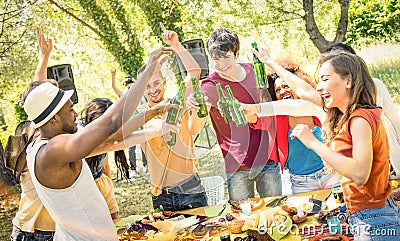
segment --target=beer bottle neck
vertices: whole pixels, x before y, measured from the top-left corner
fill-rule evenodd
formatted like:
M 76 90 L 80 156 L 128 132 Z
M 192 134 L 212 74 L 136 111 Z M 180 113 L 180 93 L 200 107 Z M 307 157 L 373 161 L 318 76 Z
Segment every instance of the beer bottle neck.
M 230 99 L 235 99 L 235 98 L 229 86 L 226 86 L 226 89 L 228 93 Z
M 185 84 L 183 81 L 180 85 L 178 92 L 178 96 L 181 98 L 185 97 L 184 96 L 185 90 Z
M 218 84 L 216 85 L 219 97 L 220 98 L 224 98 L 225 96 L 222 89 L 220 84 Z
M 196 80 L 196 78 L 192 78 L 192 81 L 193 91 L 197 93 L 200 92 L 199 86 Z

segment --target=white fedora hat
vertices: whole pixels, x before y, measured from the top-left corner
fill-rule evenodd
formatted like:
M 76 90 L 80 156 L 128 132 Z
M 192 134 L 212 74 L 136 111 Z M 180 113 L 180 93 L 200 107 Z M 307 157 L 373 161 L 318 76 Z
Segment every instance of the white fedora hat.
M 70 98 L 74 92 L 74 90 L 70 90 L 64 91 L 55 86 L 51 83 L 45 82 L 32 90 L 28 95 L 25 101 L 24 106 L 24 111 L 28 114 L 28 118 L 34 122 L 34 127 L 39 128 L 50 120 L 53 116 L 59 112 L 59 111 L 65 104 Z

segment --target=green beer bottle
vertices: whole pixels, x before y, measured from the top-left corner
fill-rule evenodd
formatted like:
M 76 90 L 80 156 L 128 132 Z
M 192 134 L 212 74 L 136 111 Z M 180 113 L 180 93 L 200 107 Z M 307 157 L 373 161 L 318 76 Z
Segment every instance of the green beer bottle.
M 253 68 L 255 76 L 256 83 L 256 87 L 259 89 L 263 89 L 268 87 L 268 83 L 266 77 L 266 73 L 264 63 L 261 62 L 258 57 L 254 54 L 253 55 Z M 258 47 L 256 42 L 253 42 L 252 44 L 252 48 L 258 51 Z
M 195 77 L 192 77 L 193 95 L 195 99 L 198 104 L 199 109 L 197 113 L 197 114 L 199 118 L 203 118 L 207 116 L 208 114 L 207 106 L 205 101 L 204 96 L 200 89 Z
M 218 105 L 222 112 L 226 123 L 228 124 L 232 122 L 232 119 L 229 108 L 229 100 L 224 94 L 221 85 L 218 83 L 216 86 L 218 93 L 219 98 Z
M 234 96 L 229 85 L 226 85 L 225 87 L 228 93 L 229 98 L 230 108 L 233 118 L 233 119 L 238 127 L 243 126 L 247 124 L 247 120 L 246 119 L 243 111 L 239 110 L 240 104 L 239 102 Z
M 171 99 L 170 103 L 173 104 L 179 105 L 179 107 L 177 108 L 173 108 L 169 109 L 166 121 L 169 124 L 176 124 L 180 121 L 182 113 L 183 113 L 185 91 L 186 91 L 185 83 L 182 81 L 179 88 L 178 93 L 173 99 Z M 171 146 L 176 144 L 176 133 L 172 132 L 170 132 L 170 133 L 172 137 L 170 141 L 167 141 L 167 144 Z

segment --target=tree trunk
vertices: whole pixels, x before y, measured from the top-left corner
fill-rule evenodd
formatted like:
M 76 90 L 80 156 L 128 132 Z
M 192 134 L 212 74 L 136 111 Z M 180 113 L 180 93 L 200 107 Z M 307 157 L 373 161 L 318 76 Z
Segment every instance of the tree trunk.
M 334 44 L 339 42 L 343 42 L 347 30 L 348 20 L 348 12 L 349 4 L 350 0 L 338 0 L 340 5 L 341 10 L 340 19 L 337 26 L 335 40 L 331 41 L 326 40 L 319 30 L 317 25 L 315 21 L 313 9 L 313 0 L 303 0 L 303 8 L 305 13 L 303 17 L 305 21 L 306 30 L 309 35 L 311 40 L 318 49 L 320 53 L 325 52 L 328 47 Z

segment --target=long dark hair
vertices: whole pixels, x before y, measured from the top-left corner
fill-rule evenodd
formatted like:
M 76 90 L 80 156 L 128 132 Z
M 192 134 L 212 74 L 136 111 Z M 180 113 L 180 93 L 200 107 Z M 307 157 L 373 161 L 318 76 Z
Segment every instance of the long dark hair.
M 349 92 L 350 99 L 348 108 L 344 113 L 339 110 L 339 108 L 335 107 L 327 109 L 322 102 L 324 109 L 327 113 L 327 118 L 324 124 L 324 136 L 327 144 L 330 144 L 332 140 L 338 133 L 341 129 L 343 125 L 348 119 L 353 111 L 359 108 L 371 109 L 376 108 L 377 91 L 374 83 L 367 66 L 363 59 L 356 55 L 340 50 L 336 50 L 322 54 L 319 61 L 318 70 L 324 62 L 329 62 L 335 73 L 336 73 L 343 78 L 351 78 L 351 85 Z
M 96 98 L 88 103 L 85 109 L 81 114 L 81 119 L 83 126 L 87 125 L 99 117 L 113 104 L 110 99 L 106 98 Z M 125 153 L 122 149 L 114 152 L 115 161 L 117 168 L 117 180 L 120 172 L 121 174 L 121 179 L 126 178 L 124 179 L 129 179 L 129 167 Z M 88 163 L 91 170 L 93 171 L 97 170 L 99 164 L 102 157 L 102 154 L 86 158 L 85 158 Z

